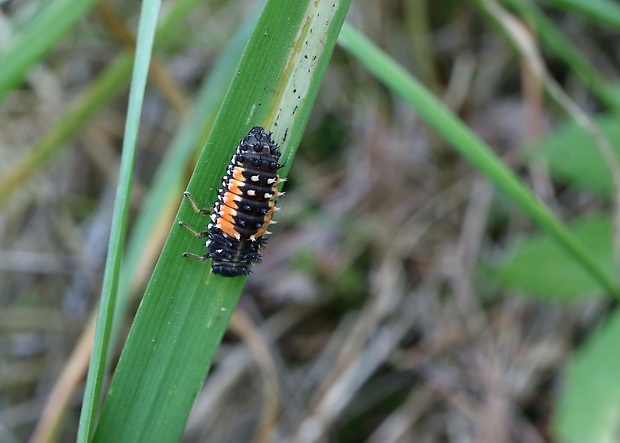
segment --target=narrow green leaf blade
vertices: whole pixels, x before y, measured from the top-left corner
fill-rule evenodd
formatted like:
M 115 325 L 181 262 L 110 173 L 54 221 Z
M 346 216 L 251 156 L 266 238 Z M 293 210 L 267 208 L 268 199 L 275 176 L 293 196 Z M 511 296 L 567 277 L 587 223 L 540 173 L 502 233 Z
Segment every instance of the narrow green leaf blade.
M 134 67 L 127 114 L 118 184 L 112 222 L 108 252 L 94 342 L 84 396 L 78 433 L 78 442 L 85 443 L 90 441 L 94 428 L 96 413 L 100 400 L 106 367 L 118 289 L 121 263 L 126 235 L 132 181 L 135 162 L 135 154 L 143 100 L 150 63 L 155 31 L 161 2 L 157 0 L 145 0 L 141 11 Z
M 55 0 L 48 2 L 9 49 L 0 56 L 0 104 L 9 92 L 22 81 L 28 70 L 50 51 L 58 42 L 95 4 L 96 0 Z
M 151 239 L 171 202 L 177 202 L 182 192 L 183 185 L 182 180 L 186 172 L 186 167 L 190 157 L 202 143 L 202 136 L 210 130 L 224 95 L 226 86 L 233 75 L 249 36 L 257 21 L 257 15 L 250 14 L 248 18 L 225 49 L 199 89 L 194 104 L 183 120 L 180 127 L 171 141 L 169 150 L 164 157 L 151 185 L 150 190 L 133 226 L 121 272 L 119 298 L 116 306 L 114 334 L 119 333 L 121 321 L 125 316 L 131 288 L 130 286 L 143 255 L 149 247 Z
M 5 176 L 0 177 L 0 204 L 13 191 L 48 163 L 54 160 L 59 153 L 66 147 L 66 142 L 77 133 L 126 87 L 131 76 L 133 61 L 133 54 L 123 53 L 114 60 L 75 100 L 58 119 L 56 123 L 45 132 L 28 153 L 13 165 Z M 182 20 L 203 0 L 177 0 L 172 6 L 158 31 L 156 36 L 155 47 L 162 47 L 170 43 L 178 33 L 181 26 Z
M 589 18 L 597 24 L 606 24 L 616 29 L 620 29 L 620 5 L 616 2 L 608 0 L 547 0 L 548 3 L 560 7 L 578 12 Z
M 502 0 L 508 5 L 531 23 L 535 29 L 535 33 L 550 51 L 566 63 L 572 73 L 580 78 L 585 85 L 589 88 L 597 98 L 616 114 L 620 114 L 620 99 L 613 91 L 612 86 L 590 61 L 587 56 L 580 51 L 561 30 L 554 21 L 550 19 L 538 8 L 536 4 L 519 0 Z
M 178 440 L 192 405 L 223 335 L 244 283 L 244 278 L 224 278 L 211 275 L 208 264 L 181 258 L 183 252 L 204 253 L 204 244 L 175 223 L 157 265 L 139 309 L 112 381 L 94 438 L 98 442 L 139 441 L 173 442 Z M 299 142 L 348 8 L 350 0 L 306 0 L 287 3 L 284 9 L 280 1 L 268 2 L 250 39 L 188 188 L 202 206 L 209 206 L 215 198 L 215 193 L 230 157 L 241 138 L 255 125 L 261 125 L 271 131 L 284 152 L 283 161 L 289 163 Z M 197 227 L 205 223 L 204 217 L 197 216 L 185 201 L 176 219 Z

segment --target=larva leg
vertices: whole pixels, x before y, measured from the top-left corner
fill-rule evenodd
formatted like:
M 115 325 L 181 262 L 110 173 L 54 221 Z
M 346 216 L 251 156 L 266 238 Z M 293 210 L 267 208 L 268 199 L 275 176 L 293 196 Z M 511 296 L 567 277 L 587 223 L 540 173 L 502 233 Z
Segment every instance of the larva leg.
M 211 208 L 207 208 L 201 209 L 199 208 L 196 201 L 190 192 L 186 191 L 185 191 L 183 196 L 187 197 L 195 212 L 200 215 L 205 215 L 213 213 Z
M 191 253 L 186 253 L 183 253 L 183 257 L 190 258 L 195 260 L 199 260 L 203 261 L 208 259 L 210 258 L 208 254 L 203 255 L 199 255 Z
M 195 236 L 199 238 L 203 238 L 208 236 L 209 235 L 208 231 L 200 232 L 197 231 L 185 222 L 183 221 L 179 221 L 179 225 L 183 227 L 193 234 Z

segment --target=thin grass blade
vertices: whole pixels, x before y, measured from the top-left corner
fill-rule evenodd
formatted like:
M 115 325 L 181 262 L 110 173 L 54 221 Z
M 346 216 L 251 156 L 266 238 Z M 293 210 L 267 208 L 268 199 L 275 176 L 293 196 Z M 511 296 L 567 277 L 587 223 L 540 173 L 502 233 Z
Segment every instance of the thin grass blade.
M 546 230 L 566 251 L 569 255 L 588 271 L 603 288 L 616 297 L 620 297 L 620 289 L 615 278 L 599 266 L 588 251 L 552 213 L 487 146 L 440 102 L 400 66 L 366 38 L 351 27 L 345 24 L 340 35 L 339 43 L 350 52 L 375 75 L 399 96 L 413 107 L 423 119 L 450 143 L 452 147 L 466 159 L 481 173 L 510 198 L 542 228 Z
M 62 38 L 95 4 L 96 0 L 52 0 L 42 9 L 14 43 L 0 58 L 0 104 L 9 92 L 23 80 L 29 69 L 41 60 Z
M 137 140 L 142 106 L 150 62 L 156 26 L 161 2 L 157 0 L 148 0 L 143 3 L 140 18 L 134 68 L 128 107 L 118 185 L 112 223 L 108 253 L 95 335 L 95 340 L 86 385 L 78 435 L 78 442 L 85 443 L 90 441 L 94 428 L 97 408 L 99 404 L 104 378 L 118 288 L 121 262 L 126 233 Z

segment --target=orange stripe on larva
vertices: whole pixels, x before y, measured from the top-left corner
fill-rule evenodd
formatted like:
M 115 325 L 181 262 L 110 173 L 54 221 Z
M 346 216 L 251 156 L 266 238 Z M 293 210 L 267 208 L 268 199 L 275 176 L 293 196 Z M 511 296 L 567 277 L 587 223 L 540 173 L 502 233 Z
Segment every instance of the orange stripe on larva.
M 230 192 L 225 192 L 223 196 L 221 198 L 221 202 L 225 205 L 230 207 L 234 209 L 238 209 L 239 207 L 237 202 L 241 200 L 240 197 Z
M 218 213 L 220 217 L 233 224 L 235 223 L 234 218 L 236 214 L 236 211 L 232 208 L 229 207 L 225 205 L 220 205 Z
M 244 183 L 240 181 L 231 178 L 228 182 L 228 184 L 227 189 L 234 194 L 242 196 L 244 194 L 243 193 L 240 188 L 244 187 Z
M 225 219 L 221 218 L 217 218 L 216 226 L 226 234 L 233 238 L 238 239 L 240 238 L 240 234 L 235 230 L 234 224 Z
M 244 168 L 240 167 L 235 167 L 233 170 L 232 178 L 240 182 L 244 182 L 245 180 L 243 173 L 244 172 Z

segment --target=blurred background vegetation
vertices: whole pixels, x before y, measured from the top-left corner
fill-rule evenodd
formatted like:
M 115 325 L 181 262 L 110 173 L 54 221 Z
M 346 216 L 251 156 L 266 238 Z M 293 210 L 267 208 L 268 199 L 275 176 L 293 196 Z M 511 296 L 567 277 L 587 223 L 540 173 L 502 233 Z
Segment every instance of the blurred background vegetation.
M 274 231 L 262 262 L 254 268 L 205 386 L 199 393 L 182 440 L 188 442 L 308 441 L 369 442 L 531 442 L 580 441 L 567 436 L 561 418 L 571 416 L 571 396 L 585 398 L 565 381 L 572 354 L 595 354 L 591 333 L 612 315 L 615 304 L 596 283 L 539 232 L 526 217 L 419 119 L 414 111 L 370 74 L 347 51 L 337 47 L 291 170 Z M 0 441 L 74 441 L 92 332 L 90 317 L 99 297 L 119 164 L 130 71 L 121 58 L 131 56 L 139 11 L 137 3 L 100 0 L 53 46 L 0 104 Z M 355 0 L 347 20 L 387 52 L 433 92 L 523 178 L 586 245 L 602 268 L 614 270 L 612 221 L 617 209 L 613 166 L 585 131 L 567 121 L 579 114 L 594 116 L 615 150 L 618 144 L 617 99 L 611 87 L 618 77 L 620 13 L 608 2 L 544 1 L 534 4 L 513 0 L 497 3 L 489 1 Z M 256 14 L 255 1 L 197 1 L 156 49 L 144 105 L 131 213 L 136 219 L 173 137 L 197 94 L 197 88 L 248 14 Z M 0 55 L 36 19 L 44 3 L 33 0 L 0 0 Z M 134 313 L 182 196 L 180 191 L 135 272 L 130 313 Z M 534 76 L 527 42 L 538 44 L 549 76 Z M 606 379 L 609 392 L 607 412 L 620 404 L 617 378 Z M 590 362 L 600 369 L 615 355 L 605 346 Z M 567 102 L 549 84 L 557 84 L 573 102 Z M 599 423 L 597 429 L 606 436 L 615 433 Z M 580 382 L 579 361 L 571 367 Z M 197 156 L 206 136 L 194 144 Z M 164 15 L 175 3 L 163 1 Z M 127 317 L 122 334 L 126 334 L 132 319 Z M 558 35 L 572 45 L 557 44 Z M 522 27 L 511 31 L 512 19 Z

